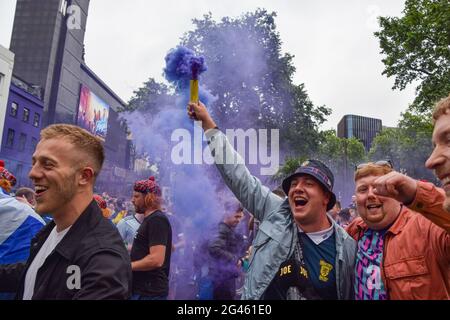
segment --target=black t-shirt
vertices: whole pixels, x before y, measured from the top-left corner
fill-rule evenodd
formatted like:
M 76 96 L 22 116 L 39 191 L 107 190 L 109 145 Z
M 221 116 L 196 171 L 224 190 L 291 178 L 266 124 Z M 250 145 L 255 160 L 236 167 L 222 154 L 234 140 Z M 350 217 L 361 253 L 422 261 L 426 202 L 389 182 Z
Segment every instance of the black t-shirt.
M 130 255 L 132 261 L 140 260 L 149 254 L 150 247 L 157 245 L 162 245 L 166 246 L 164 263 L 162 267 L 149 271 L 133 271 L 133 293 L 136 293 L 147 296 L 154 296 L 167 295 L 169 290 L 168 286 L 172 241 L 172 232 L 170 223 L 165 214 L 160 211 L 156 211 L 145 218 L 136 233 Z

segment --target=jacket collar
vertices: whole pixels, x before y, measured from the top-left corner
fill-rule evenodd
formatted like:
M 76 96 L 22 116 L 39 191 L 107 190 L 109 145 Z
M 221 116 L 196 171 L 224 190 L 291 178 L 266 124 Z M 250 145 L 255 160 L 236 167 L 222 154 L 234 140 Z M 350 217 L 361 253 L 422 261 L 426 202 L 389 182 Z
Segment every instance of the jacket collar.
M 96 226 L 103 216 L 100 209 L 94 199 L 88 206 L 79 217 L 72 226 L 66 235 L 57 246 L 55 250 L 67 259 L 70 259 L 73 255 L 78 246 L 81 239 L 92 229 Z
M 340 226 L 336 222 L 331 216 L 327 213 L 328 218 L 332 224 L 334 229 L 335 234 L 336 252 L 339 260 L 345 261 L 344 260 L 344 243 L 348 237 L 350 237 L 348 233 Z
M 402 205 L 400 212 L 397 218 L 388 230 L 388 232 L 389 232 L 396 235 L 397 234 L 401 232 L 407 223 L 409 219 L 409 210 L 406 206 Z
M 95 200 L 93 200 L 78 218 L 64 237 L 54 250 L 68 260 L 72 257 L 80 241 L 84 236 L 87 233 L 96 226 L 102 217 L 102 214 Z M 34 245 L 39 245 L 40 248 L 56 225 L 53 219 L 49 224 L 44 227 L 35 237 L 37 243 Z

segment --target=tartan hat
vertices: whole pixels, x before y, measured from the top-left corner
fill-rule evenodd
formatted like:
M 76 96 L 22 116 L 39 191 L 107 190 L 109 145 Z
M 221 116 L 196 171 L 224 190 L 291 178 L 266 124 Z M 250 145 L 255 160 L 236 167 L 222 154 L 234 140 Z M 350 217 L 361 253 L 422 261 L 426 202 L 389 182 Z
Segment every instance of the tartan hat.
M 107 208 L 107 204 L 105 200 L 100 195 L 96 194 L 95 193 L 93 197 L 96 202 L 97 202 L 98 206 L 102 209 L 106 209 Z
M 156 184 L 155 179 L 152 175 L 149 179 L 136 181 L 134 185 L 134 191 L 143 193 L 145 194 L 152 193 L 156 195 L 161 196 L 161 191 L 160 187 Z
M 301 166 L 297 168 L 295 172 L 283 180 L 282 184 L 282 188 L 286 195 L 288 195 L 292 179 L 298 176 L 303 175 L 307 175 L 311 176 L 321 184 L 323 188 L 331 194 L 330 200 L 327 206 L 327 210 L 331 210 L 336 202 L 336 197 L 333 192 L 334 180 L 334 176 L 332 172 L 325 164 L 318 160 L 306 160 Z
M 17 180 L 16 180 L 15 176 L 11 173 L 4 167 L 5 165 L 3 160 L 0 160 L 0 179 L 7 179 L 5 180 L 9 181 L 10 185 L 13 186 L 15 185 Z

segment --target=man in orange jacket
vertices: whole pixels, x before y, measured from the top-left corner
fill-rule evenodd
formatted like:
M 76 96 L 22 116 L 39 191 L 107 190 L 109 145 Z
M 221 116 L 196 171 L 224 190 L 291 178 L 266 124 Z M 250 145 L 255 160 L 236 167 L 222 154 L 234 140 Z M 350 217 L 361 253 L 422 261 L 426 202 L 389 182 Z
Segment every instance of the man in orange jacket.
M 429 169 L 433 169 L 437 177 L 441 180 L 444 190 L 437 188 L 432 184 L 414 180 L 393 170 L 389 162 L 370 163 L 358 167 L 355 175 L 358 210 L 362 216 L 350 225 L 347 230 L 358 242 L 357 261 L 355 271 L 355 295 L 357 299 L 450 299 L 450 163 L 450 96 L 438 103 L 433 114 L 434 126 L 433 138 L 434 150 L 426 164 Z
M 436 187 L 430 183 L 420 182 L 394 171 L 387 163 L 377 162 L 360 165 L 355 174 L 357 208 L 360 216 L 348 226 L 347 231 L 358 243 L 357 257 L 355 265 L 355 299 L 360 300 L 409 299 L 450 299 L 450 236 L 443 226 L 410 209 L 420 206 L 429 210 L 438 221 L 442 221 L 450 214 L 442 208 L 445 198 L 443 190 Z M 399 201 L 401 197 L 393 198 L 396 189 L 392 188 L 382 193 L 382 180 L 396 181 L 397 190 L 404 188 L 412 190 L 407 197 L 403 197 L 403 201 Z M 397 195 L 402 194 L 397 191 Z

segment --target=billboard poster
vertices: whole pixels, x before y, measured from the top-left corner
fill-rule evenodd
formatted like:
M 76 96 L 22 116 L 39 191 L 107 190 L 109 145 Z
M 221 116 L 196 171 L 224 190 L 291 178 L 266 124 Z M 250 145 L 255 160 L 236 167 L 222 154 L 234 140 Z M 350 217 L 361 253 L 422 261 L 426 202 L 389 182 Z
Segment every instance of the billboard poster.
M 78 111 L 77 124 L 81 127 L 87 130 L 101 139 L 105 142 L 107 131 L 107 127 L 109 112 L 109 106 L 103 100 L 98 97 L 85 85 L 81 85 L 80 94 L 80 99 Z

